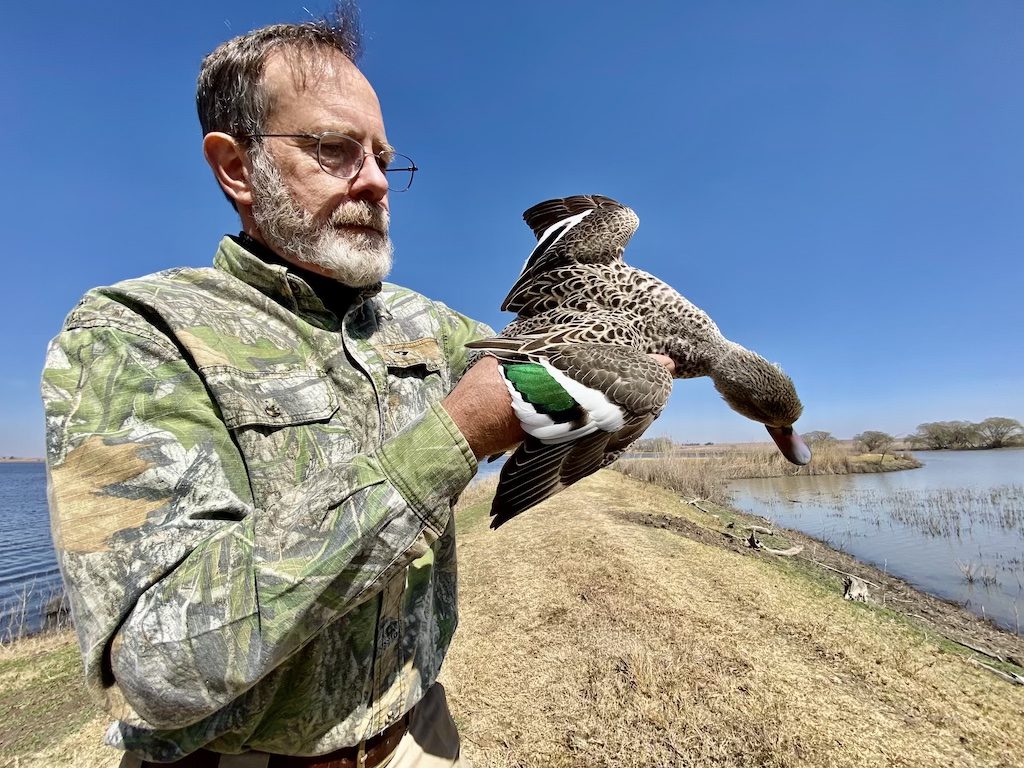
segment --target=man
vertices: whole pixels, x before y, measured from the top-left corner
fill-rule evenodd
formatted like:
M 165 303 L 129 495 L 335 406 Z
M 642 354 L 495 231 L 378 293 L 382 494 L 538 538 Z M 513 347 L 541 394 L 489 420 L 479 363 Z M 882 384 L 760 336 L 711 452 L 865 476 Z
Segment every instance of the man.
M 411 291 L 380 282 L 390 268 L 389 184 L 405 186 L 415 166 L 393 160 L 376 94 L 353 62 L 359 47 L 352 14 L 331 24 L 275 25 L 230 40 L 203 61 L 197 93 L 205 157 L 241 220 L 242 234 L 221 241 L 211 269 L 176 269 L 90 291 L 74 310 L 49 349 L 43 381 L 54 539 L 75 618 L 89 686 L 116 717 L 106 741 L 127 751 L 121 765 L 350 766 L 458 765 L 458 740 L 436 677 L 457 622 L 453 504 L 476 470 L 476 459 L 508 448 L 522 438 L 494 360 L 486 358 L 467 372 L 464 343 L 491 331 Z

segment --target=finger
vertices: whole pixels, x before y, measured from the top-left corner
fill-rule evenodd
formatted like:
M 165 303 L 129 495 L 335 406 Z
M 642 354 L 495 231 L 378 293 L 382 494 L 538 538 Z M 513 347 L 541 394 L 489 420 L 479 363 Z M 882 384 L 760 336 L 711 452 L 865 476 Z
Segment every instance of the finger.
M 674 376 L 675 370 L 675 364 L 671 357 L 660 354 L 651 354 L 650 356 L 663 366 L 669 374 Z

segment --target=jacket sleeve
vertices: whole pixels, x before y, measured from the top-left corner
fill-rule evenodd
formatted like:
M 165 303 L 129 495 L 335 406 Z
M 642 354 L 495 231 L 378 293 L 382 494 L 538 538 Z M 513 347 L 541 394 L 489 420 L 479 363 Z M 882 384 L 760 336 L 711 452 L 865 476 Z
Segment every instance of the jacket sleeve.
M 468 351 L 464 345 L 468 342 L 494 336 L 494 332 L 488 325 L 481 323 L 454 311 L 440 302 L 434 302 L 441 320 L 442 342 L 454 380 L 458 380 L 468 367 Z
M 52 527 L 90 684 L 118 719 L 164 729 L 183 727 L 214 712 L 241 695 L 333 621 L 376 593 L 388 578 L 424 552 L 450 522 L 451 504 L 477 470 L 470 448 L 444 410 L 436 403 L 377 449 L 310 477 L 267 509 L 254 508 L 242 456 L 202 380 L 167 339 L 155 331 L 112 325 L 67 329 L 51 343 L 43 376 Z

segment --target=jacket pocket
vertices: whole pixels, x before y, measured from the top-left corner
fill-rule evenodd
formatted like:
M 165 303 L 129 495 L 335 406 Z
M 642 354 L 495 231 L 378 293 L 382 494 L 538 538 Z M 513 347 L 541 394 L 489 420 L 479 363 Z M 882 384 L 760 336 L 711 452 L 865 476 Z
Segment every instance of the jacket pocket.
M 431 373 L 440 373 L 443 356 L 438 342 L 433 338 L 428 337 L 394 344 L 374 344 L 375 348 L 380 355 L 390 375 L 405 376 L 411 375 L 421 377 Z
M 204 370 L 208 387 L 218 404 L 227 427 L 233 430 L 248 426 L 284 427 L 329 420 L 339 408 L 337 393 L 323 372 L 315 369 L 299 369 L 281 372 L 248 372 L 230 367 L 220 366 Z

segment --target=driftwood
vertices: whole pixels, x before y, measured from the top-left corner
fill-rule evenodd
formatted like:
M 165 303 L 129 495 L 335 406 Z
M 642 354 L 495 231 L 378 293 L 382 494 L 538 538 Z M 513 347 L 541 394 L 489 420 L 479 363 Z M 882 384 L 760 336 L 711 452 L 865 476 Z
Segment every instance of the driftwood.
M 962 646 L 1000 662 L 1005 662 L 1006 660 L 1001 656 L 989 650 L 971 644 L 962 640 L 949 638 L 954 642 Z
M 869 585 L 881 589 L 880 585 L 866 579 L 819 562 L 810 558 L 805 558 L 810 562 L 819 567 L 827 569 L 850 578 L 856 578 Z
M 765 552 L 770 554 L 782 556 L 793 556 L 802 551 L 803 545 L 796 545 L 785 550 L 779 550 L 767 547 L 759 540 L 755 536 L 752 532 L 745 541 L 748 547 Z M 738 539 L 740 537 L 732 537 Z
M 803 549 L 803 545 L 796 545 L 785 550 L 777 550 L 762 545 L 759 549 L 770 554 L 782 556 L 794 556 L 800 553 Z
M 714 514 L 710 510 L 706 509 L 699 504 L 697 499 L 691 499 L 687 503 L 695 507 L 706 514 L 714 516 Z
M 844 580 L 844 599 L 852 601 L 867 602 L 870 596 L 867 585 L 864 580 L 854 576 L 847 576 Z
M 1000 670 L 990 665 L 971 657 L 970 662 L 987 670 L 1004 680 L 1013 684 L 1024 685 L 1024 676 L 1011 672 Z

